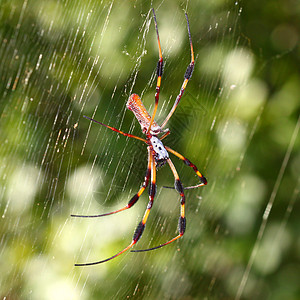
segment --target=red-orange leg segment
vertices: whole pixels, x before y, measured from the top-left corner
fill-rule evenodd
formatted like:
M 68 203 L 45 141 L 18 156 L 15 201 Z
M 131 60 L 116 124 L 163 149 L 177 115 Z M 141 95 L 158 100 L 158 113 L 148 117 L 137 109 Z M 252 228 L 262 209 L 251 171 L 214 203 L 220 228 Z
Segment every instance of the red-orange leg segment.
M 161 141 L 168 136 L 171 132 L 169 130 L 159 138 Z
M 148 142 L 144 139 L 140 137 L 127 133 L 121 131 L 115 128 L 108 125 L 102 123 L 91 118 L 84 115 L 83 117 L 94 122 L 99 124 L 116 132 L 128 137 L 143 141 L 143 142 L 147 143 Z
M 129 244 L 131 245 L 129 245 L 121 251 L 113 256 L 104 260 L 95 262 L 87 263 L 77 263 L 73 266 L 88 266 L 95 265 L 106 262 L 113 259 L 122 254 L 131 248 L 136 242 L 134 242 L 134 240 Z
M 141 236 L 144 230 L 146 222 L 148 218 L 153 202 L 156 190 L 156 170 L 155 163 L 152 152 L 152 148 L 149 151 L 151 158 L 148 160 L 151 160 L 151 167 L 150 171 L 151 175 L 151 183 L 149 191 L 149 196 L 150 200 L 142 220 L 138 225 L 134 233 L 132 241 L 128 246 L 121 251 L 114 255 L 106 259 L 100 261 L 88 263 L 78 263 L 74 265 L 77 266 L 88 266 L 100 264 L 106 262 L 115 258 L 122 254 L 131 248 L 137 243 Z
M 132 207 L 139 199 L 142 194 L 146 188 L 148 186 L 151 173 L 152 159 L 151 150 L 150 152 L 150 147 L 148 147 L 148 165 L 143 184 L 138 193 L 133 196 L 126 206 L 122 208 L 112 212 L 102 214 L 94 215 L 78 215 L 72 214 L 71 217 L 94 218 L 101 217 L 111 215 L 128 209 Z
M 207 184 L 207 182 L 206 178 L 202 175 L 194 164 L 186 158 L 179 153 L 170 148 L 166 146 L 165 145 L 165 149 L 169 152 L 173 154 L 183 161 L 185 164 L 192 168 L 193 168 L 194 171 L 200 179 L 200 184 L 193 186 L 183 188 L 185 189 L 190 189 L 197 188 L 201 186 L 203 186 Z
M 155 116 L 157 111 L 159 98 L 161 82 L 161 79 L 163 71 L 163 59 L 162 54 L 160 41 L 159 36 L 157 23 L 156 18 L 156 17 L 153 7 L 152 9 L 154 20 L 157 37 L 159 52 L 159 60 L 157 66 L 157 81 L 155 97 L 155 104 L 153 113 L 151 119 L 149 127 L 147 131 L 147 134 L 149 134 L 152 125 L 154 121 Z
M 185 232 L 186 227 L 185 208 L 185 199 L 184 190 L 182 185 L 175 167 L 172 162 L 170 158 L 167 161 L 173 173 L 175 179 L 175 183 L 174 185 L 176 190 L 180 195 L 181 199 L 180 202 L 181 206 L 181 210 L 178 224 L 178 228 L 179 234 L 175 237 L 167 242 L 155 247 L 146 249 L 136 250 L 131 250 L 131 252 L 144 252 L 154 250 L 160 248 L 169 244 L 173 242 L 183 236 Z
M 161 126 L 161 128 L 164 128 L 168 121 L 171 117 L 179 103 L 186 88 L 187 84 L 191 77 L 194 69 L 194 54 L 191 36 L 189 22 L 188 17 L 186 12 L 185 14 L 187 22 L 188 32 L 190 45 L 191 53 L 191 61 L 187 68 L 184 76 L 184 80 L 179 93 L 171 110 L 164 121 Z

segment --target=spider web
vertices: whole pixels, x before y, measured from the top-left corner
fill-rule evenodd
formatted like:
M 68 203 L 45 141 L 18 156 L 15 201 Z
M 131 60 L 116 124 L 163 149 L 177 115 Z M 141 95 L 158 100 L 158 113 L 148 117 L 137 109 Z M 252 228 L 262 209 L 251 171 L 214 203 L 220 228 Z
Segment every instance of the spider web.
M 283 2 L 274 8 L 270 3 L 263 10 L 259 4 L 228 1 L 152 1 L 122 1 L 14 0 L 1 2 L 0 20 L 1 122 L 0 174 L 1 214 L 0 296 L 4 299 L 119 299 L 127 298 L 148 299 L 276 299 L 300 297 L 298 264 L 299 254 L 298 231 L 300 174 L 299 107 L 299 59 L 297 55 L 299 36 L 296 23 L 290 20 L 300 18 Z M 190 159 L 208 179 L 208 186 L 186 192 L 187 230 L 183 238 L 159 250 L 143 253 L 127 253 L 107 263 L 92 267 L 74 267 L 74 263 L 96 261 L 112 256 L 130 243 L 135 228 L 143 216 L 148 200 L 146 191 L 134 207 L 122 213 L 99 219 L 70 218 L 70 214 L 96 214 L 108 212 L 123 207 L 139 189 L 147 167 L 147 147 L 139 141 L 121 136 L 84 118 L 85 115 L 134 135 L 142 136 L 139 124 L 125 105 L 130 93 L 138 93 L 151 114 L 153 109 L 158 55 L 157 43 L 151 7 L 155 8 L 165 64 L 156 122 L 161 123 L 173 104 L 183 80 L 183 76 L 190 59 L 190 52 L 184 10 L 188 13 L 196 61 L 194 74 L 178 107 L 168 124 L 171 134 L 164 140 L 165 144 Z M 134 249 L 142 249 L 156 246 L 176 236 L 180 205 L 178 193 L 162 186 L 174 186 L 174 177 L 166 165 L 157 172 L 157 194 L 143 236 Z M 199 182 L 191 169 L 171 155 L 172 160 L 185 187 Z

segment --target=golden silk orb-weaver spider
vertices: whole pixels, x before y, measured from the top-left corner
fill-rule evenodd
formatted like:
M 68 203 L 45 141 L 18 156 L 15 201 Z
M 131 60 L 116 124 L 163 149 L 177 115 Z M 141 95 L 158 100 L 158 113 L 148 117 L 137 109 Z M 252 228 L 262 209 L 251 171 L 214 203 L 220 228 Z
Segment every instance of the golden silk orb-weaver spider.
M 186 227 L 185 208 L 185 198 L 184 189 L 190 189 L 199 187 L 207 184 L 207 180 L 199 171 L 193 163 L 179 153 L 166 146 L 163 145 L 162 140 L 170 133 L 169 129 L 163 129 L 171 117 L 179 103 L 186 88 L 188 82 L 192 75 L 194 67 L 194 54 L 188 17 L 185 12 L 187 24 L 191 54 L 191 61 L 186 70 L 183 83 L 173 106 L 163 123 L 159 126 L 154 120 L 158 106 L 162 74 L 163 72 L 163 60 L 158 30 L 155 12 L 152 9 L 158 43 L 159 59 L 157 66 L 157 81 L 155 97 L 155 104 L 152 117 L 147 111 L 142 102 L 140 97 L 136 94 L 132 94 L 129 98 L 126 107 L 132 111 L 140 124 L 143 132 L 146 135 L 146 139 L 127 133 L 123 132 L 113 127 L 104 124 L 86 116 L 84 117 L 116 132 L 125 136 L 142 141 L 147 145 L 148 155 L 148 165 L 144 181 L 139 191 L 131 199 L 126 206 L 115 211 L 98 215 L 70 215 L 73 217 L 85 217 L 90 218 L 106 216 L 126 210 L 132 207 L 139 199 L 142 194 L 148 186 L 150 181 L 149 192 L 149 201 L 146 210 L 142 219 L 135 231 L 131 243 L 121 251 L 114 255 L 106 259 L 99 261 L 87 263 L 78 263 L 74 266 L 85 266 L 94 265 L 106 262 L 122 254 L 134 246 L 142 236 L 149 214 L 153 204 L 156 191 L 156 167 L 162 166 L 168 163 L 175 179 L 175 188 L 180 196 L 181 209 L 178 226 L 178 235 L 170 240 L 158 246 L 152 248 L 139 250 L 130 250 L 133 252 L 142 252 L 157 249 L 170 244 L 184 235 Z M 169 157 L 169 153 L 175 155 L 187 165 L 192 168 L 200 180 L 199 184 L 187 187 L 183 187 L 174 165 Z

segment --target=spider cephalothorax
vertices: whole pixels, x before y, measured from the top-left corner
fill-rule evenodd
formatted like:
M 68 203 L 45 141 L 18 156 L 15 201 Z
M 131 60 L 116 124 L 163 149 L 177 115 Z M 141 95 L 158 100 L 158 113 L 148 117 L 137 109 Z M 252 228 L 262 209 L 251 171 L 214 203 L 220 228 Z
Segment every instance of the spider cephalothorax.
M 110 260 L 120 255 L 134 246 L 140 238 L 144 230 L 154 199 L 156 192 L 156 168 L 164 165 L 168 163 L 175 179 L 174 187 L 180 196 L 180 202 L 181 208 L 178 226 L 178 235 L 170 240 L 158 246 L 152 248 L 141 250 L 130 250 L 133 252 L 142 252 L 157 249 L 171 243 L 179 238 L 184 234 L 186 226 L 185 209 L 185 198 L 184 189 L 196 188 L 207 184 L 205 177 L 199 171 L 195 165 L 179 153 L 166 146 L 163 145 L 162 140 L 171 132 L 167 129 L 163 129 L 174 112 L 180 101 L 188 82 L 192 75 L 194 67 L 194 54 L 187 14 L 185 14 L 187 22 L 188 32 L 191 51 L 191 61 L 186 70 L 183 83 L 173 106 L 162 125 L 158 125 L 154 120 L 158 105 L 160 90 L 161 78 L 163 71 L 163 60 L 155 13 L 152 8 L 157 37 L 159 52 L 159 59 L 157 67 L 157 81 L 155 97 L 155 104 L 152 117 L 147 111 L 142 102 L 140 97 L 136 94 L 132 94 L 127 101 L 127 108 L 133 112 L 141 126 L 142 132 L 146 135 L 146 139 L 127 133 L 105 124 L 85 116 L 84 117 L 125 136 L 142 141 L 147 145 L 148 157 L 148 164 L 144 181 L 140 189 L 130 200 L 126 206 L 115 211 L 103 214 L 90 216 L 78 215 L 71 215 L 75 217 L 99 217 L 114 214 L 132 207 L 139 199 L 142 194 L 149 184 L 149 201 L 144 215 L 141 221 L 138 225 L 134 233 L 131 243 L 121 251 L 114 255 L 104 260 L 88 263 L 74 264 L 77 266 L 85 266 L 99 264 Z M 192 168 L 200 180 L 200 184 L 184 188 L 179 178 L 177 171 L 168 154 L 171 153 L 176 156 L 188 166 Z
M 155 162 L 158 167 L 160 167 L 166 164 L 167 160 L 169 159 L 169 155 L 163 144 L 160 139 L 156 136 L 151 136 L 151 138 L 149 140 L 153 149 L 153 154 Z

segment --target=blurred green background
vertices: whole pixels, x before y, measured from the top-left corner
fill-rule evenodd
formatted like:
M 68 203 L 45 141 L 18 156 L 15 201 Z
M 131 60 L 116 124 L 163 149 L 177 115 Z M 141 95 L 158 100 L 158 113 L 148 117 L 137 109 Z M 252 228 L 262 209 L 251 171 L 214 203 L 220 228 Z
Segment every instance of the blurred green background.
M 298 1 L 193 1 L 132 1 L 2 0 L 0 14 L 1 127 L 0 168 L 1 221 L 0 232 L 0 298 L 8 299 L 300 299 L 300 248 L 299 229 L 300 147 L 299 132 L 300 90 L 299 27 L 300 9 Z M 138 141 L 126 138 L 83 118 L 84 114 L 127 132 L 142 136 L 139 124 L 125 105 L 130 93 L 140 94 L 149 112 L 153 109 L 158 51 L 151 7 L 155 8 L 165 64 L 157 121 L 161 122 L 169 111 L 180 88 L 190 55 L 184 9 L 188 12 L 196 59 L 195 71 L 180 104 L 168 125 L 172 133 L 163 142 L 190 159 L 208 179 L 208 186 L 186 191 L 187 231 L 183 238 L 164 248 L 148 253 L 127 253 L 107 263 L 91 267 L 74 267 L 74 263 L 95 261 L 107 258 L 127 246 L 148 202 L 146 192 L 131 210 L 101 219 L 85 219 L 71 218 L 70 213 L 93 214 L 107 212 L 124 206 L 140 187 L 146 168 L 146 147 Z M 144 233 L 136 248 L 153 247 L 175 236 L 179 211 L 179 198 L 174 190 L 162 189 L 163 185 L 173 186 L 173 178 L 168 166 L 158 170 L 158 193 Z M 194 172 L 175 157 L 171 156 L 184 185 L 198 183 Z

